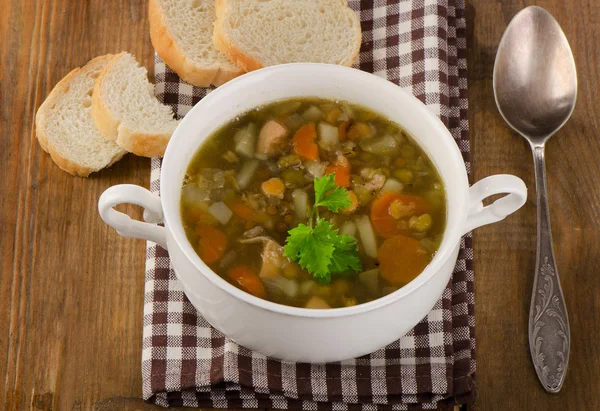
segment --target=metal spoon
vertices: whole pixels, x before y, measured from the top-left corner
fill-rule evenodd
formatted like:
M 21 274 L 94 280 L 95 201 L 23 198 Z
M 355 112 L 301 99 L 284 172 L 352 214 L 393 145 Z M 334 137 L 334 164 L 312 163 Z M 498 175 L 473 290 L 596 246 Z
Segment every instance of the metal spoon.
M 513 18 L 506 30 L 500 43 L 494 67 L 493 84 L 496 102 L 501 114 L 508 124 L 528 141 L 533 152 L 537 197 L 537 258 L 529 320 L 529 346 L 536 372 L 545 390 L 551 393 L 557 393 L 563 385 L 569 358 L 570 334 L 567 312 L 555 262 L 548 206 L 544 154 L 545 142 L 567 122 L 574 108 L 577 94 L 577 79 L 574 59 L 568 42 L 559 25 L 549 12 L 539 7 L 533 6 L 524 9 Z

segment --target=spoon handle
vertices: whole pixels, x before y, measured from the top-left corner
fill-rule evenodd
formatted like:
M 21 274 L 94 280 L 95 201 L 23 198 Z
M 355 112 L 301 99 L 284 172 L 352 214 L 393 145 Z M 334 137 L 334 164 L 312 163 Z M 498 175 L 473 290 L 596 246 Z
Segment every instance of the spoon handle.
M 529 346 L 536 372 L 545 390 L 550 393 L 557 393 L 562 387 L 564 381 L 569 358 L 570 342 L 570 332 L 566 307 L 560 283 L 553 250 L 551 228 L 547 197 L 546 176 L 544 153 L 544 145 L 532 146 L 534 159 L 537 199 L 537 252 L 535 273 L 529 319 Z

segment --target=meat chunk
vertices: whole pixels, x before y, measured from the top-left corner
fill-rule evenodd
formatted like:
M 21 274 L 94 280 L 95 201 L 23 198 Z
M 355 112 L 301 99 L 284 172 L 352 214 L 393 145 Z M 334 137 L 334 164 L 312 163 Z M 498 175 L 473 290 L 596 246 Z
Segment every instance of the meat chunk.
M 249 239 L 262 235 L 264 232 L 264 228 L 260 226 L 256 226 L 244 232 L 242 236 L 247 239 Z
M 361 175 L 366 182 L 365 182 L 364 186 L 367 190 L 372 191 L 376 191 L 382 188 L 385 183 L 386 179 L 385 175 L 378 173 L 374 170 L 370 168 L 365 168 L 361 170 Z
M 261 254 L 262 264 L 259 274 L 260 278 L 270 278 L 278 276 L 281 272 L 290 262 L 288 258 L 284 256 L 284 248 L 271 238 L 266 236 L 255 237 L 255 238 L 240 240 L 240 242 L 246 244 L 263 243 L 263 249 Z
M 257 154 L 268 157 L 272 157 L 281 154 L 282 150 L 285 145 L 288 134 L 288 129 L 276 121 L 270 119 L 262 128 L 259 134 L 256 150 Z
M 371 191 L 375 191 L 381 189 L 385 183 L 386 178 L 384 175 L 380 174 L 375 174 L 371 180 L 368 182 L 364 184 L 365 188 Z

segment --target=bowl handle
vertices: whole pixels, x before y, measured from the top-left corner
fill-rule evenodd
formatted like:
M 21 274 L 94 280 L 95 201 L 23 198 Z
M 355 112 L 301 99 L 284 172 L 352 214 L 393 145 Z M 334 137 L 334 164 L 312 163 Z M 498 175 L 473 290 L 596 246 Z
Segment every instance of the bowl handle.
M 518 177 L 511 175 L 495 175 L 483 179 L 471 186 L 469 192 L 469 207 L 466 225 L 463 231 L 466 233 L 478 227 L 500 221 L 520 208 L 525 204 L 527 197 L 527 189 L 523 181 Z M 505 193 L 507 195 L 484 207 L 482 200 L 490 196 Z
M 100 215 L 103 221 L 117 230 L 118 234 L 124 237 L 130 237 L 143 239 L 155 242 L 166 248 L 166 243 L 165 228 L 151 223 L 157 223 L 162 222 L 163 216 L 162 208 L 160 198 L 144 188 L 136 185 L 126 184 L 109 187 L 101 196 L 98 203 L 98 207 Z M 115 206 L 124 203 L 131 203 L 144 207 L 144 222 L 133 220 L 127 215 L 114 209 Z

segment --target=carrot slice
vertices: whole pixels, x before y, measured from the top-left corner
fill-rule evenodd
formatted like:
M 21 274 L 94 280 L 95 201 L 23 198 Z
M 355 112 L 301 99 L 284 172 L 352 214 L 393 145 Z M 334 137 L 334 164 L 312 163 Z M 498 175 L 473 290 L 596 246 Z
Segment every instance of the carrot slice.
M 304 158 L 313 161 L 318 159 L 318 146 L 315 140 L 317 136 L 315 125 L 314 123 L 303 125 L 295 134 L 293 140 L 294 149 L 295 153 Z
M 415 214 L 419 215 L 430 211 L 431 207 L 422 197 L 412 195 L 393 193 L 385 193 L 376 199 L 371 206 L 371 219 L 375 232 L 382 237 L 388 238 L 398 234 L 402 231 L 398 225 L 398 220 L 393 217 L 390 213 L 390 207 L 391 203 L 396 201 L 412 206 Z
M 218 223 L 214 217 L 209 213 L 199 208 L 194 207 L 190 207 L 186 212 L 184 219 L 191 224 L 199 224 L 197 223 L 203 224 L 214 225 Z
M 196 230 L 199 236 L 198 250 L 200 258 L 207 264 L 213 263 L 219 260 L 223 257 L 224 253 L 227 248 L 228 244 L 227 236 L 219 228 L 204 224 L 198 224 Z
M 347 138 L 351 140 L 361 139 L 372 136 L 372 131 L 370 127 L 365 123 L 356 123 L 350 127 L 347 133 Z
M 237 265 L 227 270 L 227 276 L 239 286 L 243 290 L 259 298 L 265 298 L 266 292 L 263 284 L 258 275 L 249 267 L 245 265 Z
M 282 180 L 279 178 L 274 177 L 262 183 L 261 188 L 264 194 L 269 196 L 273 196 L 278 198 L 283 199 L 285 191 L 285 186 Z
M 349 198 L 352 203 L 350 206 L 343 210 L 342 209 L 342 213 L 346 214 L 350 214 L 357 210 L 359 204 L 358 199 L 356 195 L 353 191 L 349 190 L 348 193 Z
M 418 275 L 419 275 L 428 264 L 430 260 L 429 254 L 419 241 L 413 238 L 401 235 L 398 235 L 385 240 L 378 252 L 379 267 L 382 277 L 393 285 L 403 285 L 411 281 Z
M 244 220 L 255 221 L 259 218 L 256 211 L 247 205 L 240 199 L 239 199 L 234 199 L 226 202 L 227 205 L 233 213 L 239 217 Z
M 335 162 L 326 168 L 325 174 L 327 175 L 335 173 L 335 184 L 339 187 L 349 187 L 350 183 L 351 166 L 349 162 L 343 155 L 339 155 Z

